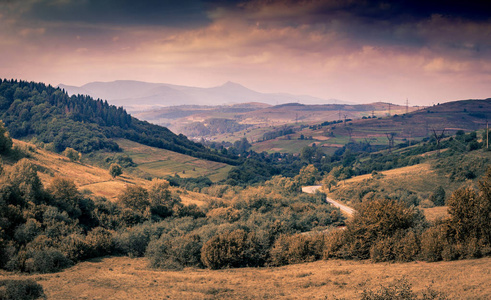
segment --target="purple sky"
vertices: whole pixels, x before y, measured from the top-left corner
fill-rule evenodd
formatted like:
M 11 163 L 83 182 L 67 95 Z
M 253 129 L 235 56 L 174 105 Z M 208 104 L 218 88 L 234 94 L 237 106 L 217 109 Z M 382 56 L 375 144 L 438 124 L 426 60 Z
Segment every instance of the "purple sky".
M 205 87 L 217 86 L 231 80 L 261 92 L 284 92 L 357 102 L 383 101 L 403 104 L 407 97 L 411 105 L 423 105 L 461 99 L 491 97 L 491 5 L 481 1 L 384 1 L 316 0 L 290 1 L 261 0 L 255 1 L 196 0 L 166 1 L 91 0 L 0 0 L 0 77 L 39 81 L 55 85 L 59 84 L 80 85 L 93 81 L 136 80 Z

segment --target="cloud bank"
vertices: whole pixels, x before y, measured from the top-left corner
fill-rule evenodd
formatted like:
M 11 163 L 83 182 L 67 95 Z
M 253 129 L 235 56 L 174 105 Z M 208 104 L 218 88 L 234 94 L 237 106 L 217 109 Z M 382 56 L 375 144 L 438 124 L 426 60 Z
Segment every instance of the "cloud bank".
M 0 54 L 0 77 L 79 85 L 92 81 L 127 79 L 201 86 L 213 86 L 231 80 L 264 92 L 282 91 L 359 102 L 382 101 L 403 102 L 407 97 L 412 104 L 424 105 L 458 99 L 491 97 L 491 39 L 490 4 L 480 1 L 461 2 L 453 1 L 365 1 L 320 0 L 286 1 L 265 0 L 249 1 L 153 1 L 29 0 L 25 1 L 0 1 Z

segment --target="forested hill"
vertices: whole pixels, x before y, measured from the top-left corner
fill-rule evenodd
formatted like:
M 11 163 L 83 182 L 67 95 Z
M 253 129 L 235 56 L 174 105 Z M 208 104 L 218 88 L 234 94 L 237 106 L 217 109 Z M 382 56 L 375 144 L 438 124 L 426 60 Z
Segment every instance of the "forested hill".
M 115 107 L 102 100 L 95 100 L 88 96 L 69 96 L 62 90 L 40 83 L 0 79 L 0 118 L 14 138 L 34 138 L 41 142 L 52 145 L 56 151 L 62 151 L 69 146 L 83 153 L 99 150 L 120 151 L 119 146 L 110 138 L 124 138 L 150 146 L 166 149 L 204 159 L 232 164 L 238 164 L 238 158 L 212 152 L 201 144 L 193 142 L 183 135 L 176 135 L 166 128 L 141 121 L 131 116 L 121 107 Z

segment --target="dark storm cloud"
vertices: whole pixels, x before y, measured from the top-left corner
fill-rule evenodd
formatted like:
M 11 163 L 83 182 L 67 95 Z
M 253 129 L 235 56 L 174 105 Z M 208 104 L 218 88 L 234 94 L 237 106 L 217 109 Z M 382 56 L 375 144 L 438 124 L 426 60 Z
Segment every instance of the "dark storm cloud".
M 56 0 L 42 0 L 33 2 L 31 7 L 26 14 L 34 19 L 45 21 L 86 23 L 97 24 L 105 24 L 117 26 L 144 26 L 149 25 L 153 26 L 190 27 L 202 26 L 208 24 L 210 21 L 206 13 L 206 8 L 209 4 L 204 1 L 192 0 L 169 1 L 149 0 L 140 1 L 130 0 L 82 0 L 78 1 Z
M 421 1 L 392 1 L 320 0 L 316 1 L 276 0 L 259 0 L 241 3 L 235 12 L 238 16 L 242 14 L 252 23 L 257 23 L 265 27 L 297 27 L 306 25 L 319 27 L 323 26 L 326 33 L 334 32 L 346 40 L 350 40 L 354 48 L 367 45 L 380 46 L 398 46 L 418 48 L 427 47 L 445 49 L 451 51 L 464 51 L 472 55 L 491 55 L 491 38 L 489 30 L 489 26 L 491 19 L 491 1 L 441 1 L 437 0 Z
M 370 20 L 377 21 L 389 21 L 392 23 L 398 23 L 425 19 L 437 14 L 447 17 L 458 18 L 480 21 L 490 20 L 491 16 L 491 2 L 479 0 L 460 1 L 448 0 L 410 0 L 394 1 L 368 0 L 366 1 L 354 0 L 260 0 L 243 1 L 239 7 L 248 8 L 271 6 L 279 3 L 292 7 L 315 7 L 315 11 L 309 11 L 309 16 L 314 21 L 322 21 L 323 19 L 340 16 L 351 16 L 365 19 L 368 23 Z

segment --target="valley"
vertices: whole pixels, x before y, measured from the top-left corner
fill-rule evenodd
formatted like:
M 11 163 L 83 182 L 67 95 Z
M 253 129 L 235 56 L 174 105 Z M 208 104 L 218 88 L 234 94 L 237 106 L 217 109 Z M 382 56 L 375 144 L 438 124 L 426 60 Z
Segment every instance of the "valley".
M 6 123 L 0 125 L 0 150 L 2 169 L 0 179 L 1 275 L 8 281 L 0 281 L 21 288 L 25 285 L 40 286 L 47 296 L 54 299 L 108 297 L 123 298 L 222 298 L 261 297 L 284 298 L 361 298 L 364 292 L 376 293 L 381 289 L 407 289 L 414 294 L 430 293 L 455 298 L 487 297 L 491 291 L 482 283 L 489 279 L 490 231 L 488 214 L 490 210 L 491 160 L 484 120 L 491 114 L 491 100 L 469 100 L 446 103 L 422 110 L 373 118 L 365 116 L 368 107 L 343 105 L 344 110 L 356 110 L 352 120 L 322 120 L 322 112 L 333 109 L 326 106 L 280 105 L 243 113 L 283 116 L 282 125 L 260 126 L 239 123 L 240 116 L 230 122 L 215 117 L 214 142 L 203 137 L 202 144 L 160 126 L 136 119 L 124 110 L 86 96 L 69 96 L 61 91 L 39 84 L 4 80 L 0 86 L 4 103 L 0 108 L 0 115 Z M 325 200 L 329 198 L 355 209 L 347 214 Z M 291 117 L 315 115 L 320 110 L 319 119 L 292 122 Z M 241 130 L 216 134 L 228 128 Z M 313 186 L 309 193 L 303 193 L 302 188 Z M 265 289 L 258 289 L 265 281 L 270 285 Z M 471 272 L 481 272 L 483 276 L 472 276 Z M 463 284 L 456 289 L 455 279 Z M 445 271 L 455 276 L 441 276 Z M 466 280 L 456 279 L 462 273 Z M 432 290 L 424 290 L 431 282 Z

